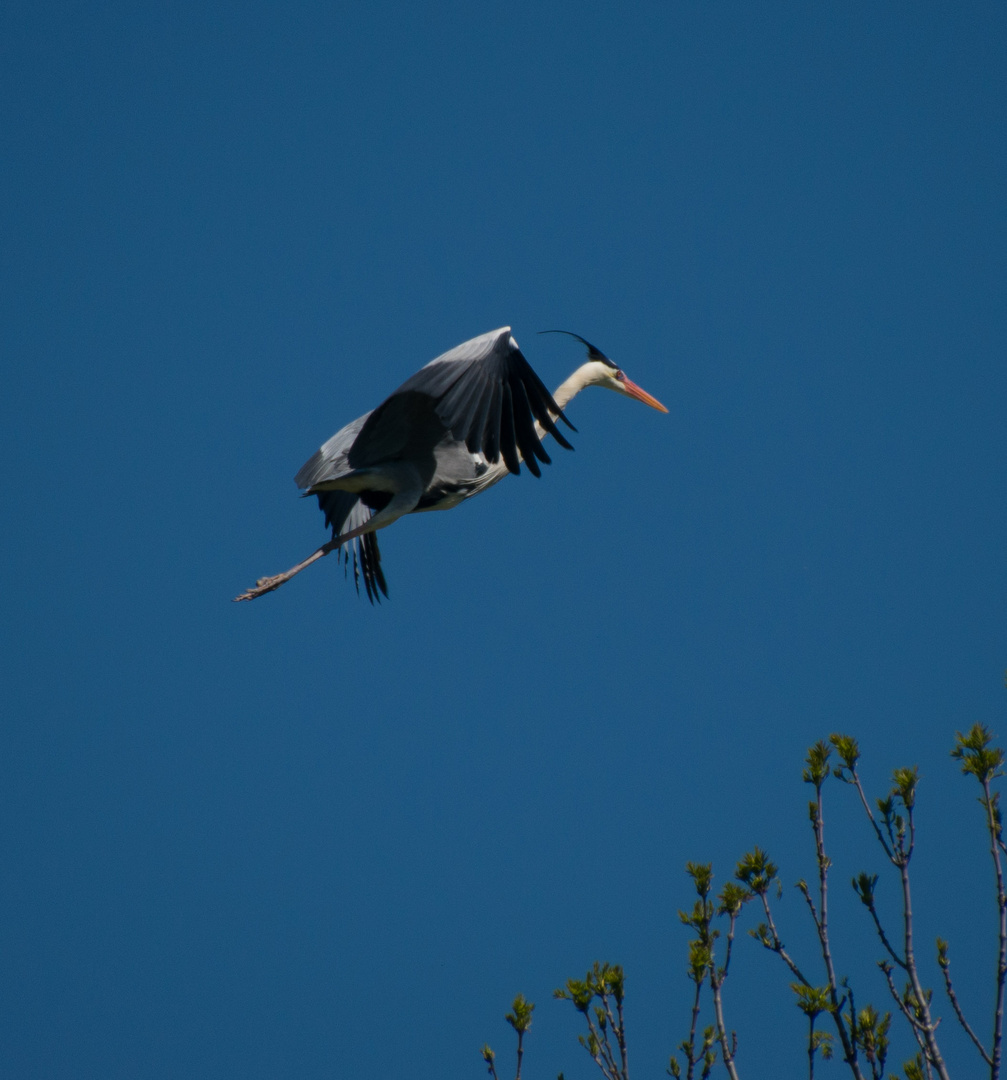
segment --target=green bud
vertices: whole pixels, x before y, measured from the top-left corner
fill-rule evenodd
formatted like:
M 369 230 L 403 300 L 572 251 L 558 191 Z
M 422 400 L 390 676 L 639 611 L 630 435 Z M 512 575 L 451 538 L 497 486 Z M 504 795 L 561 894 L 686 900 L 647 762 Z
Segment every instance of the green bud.
M 534 1003 L 528 1002 L 522 994 L 518 994 L 513 1003 L 511 1013 L 506 1014 L 505 1019 L 518 1033 L 526 1033 L 530 1027 L 532 1019 L 531 1015 L 535 1007 Z
M 791 983 L 791 988 L 796 995 L 798 1008 L 808 1016 L 814 1018 L 824 1012 L 834 1012 L 828 987 L 809 987 L 799 983 Z
M 925 1080 L 925 1076 L 922 1055 L 918 1052 L 915 1057 L 904 1063 L 903 1070 L 906 1080 Z
M 700 897 L 705 898 L 708 894 L 711 888 L 713 875 L 711 863 L 705 864 L 700 864 L 691 862 L 687 862 L 686 867 L 686 872 L 693 879 L 697 893 Z
M 831 751 L 828 745 L 820 740 L 810 747 L 806 759 L 806 767 L 802 772 L 802 776 L 805 782 L 812 784 L 819 790 L 829 774 L 829 759 Z
M 919 778 L 917 765 L 909 768 L 898 768 L 893 771 L 893 779 L 894 787 L 892 793 L 900 798 L 907 810 L 912 810 L 914 805 L 916 788 Z
M 747 854 L 737 863 L 735 877 L 757 895 L 765 895 L 778 872 L 778 867 L 771 861 L 766 853 L 756 846 L 753 851 Z
M 740 912 L 742 905 L 752 898 L 754 894 L 748 890 L 740 887 L 732 882 L 727 882 L 723 888 L 718 898 L 719 902 L 717 913 L 736 916 Z
M 965 736 L 960 732 L 956 733 L 956 746 L 951 752 L 952 757 L 961 761 L 963 774 L 972 774 L 984 785 L 997 776 L 1003 775 L 1004 753 L 1002 749 L 991 746 L 993 737 L 989 729 L 980 724 L 975 724 Z
M 830 742 L 837 752 L 842 762 L 842 767 L 838 767 L 834 770 L 834 774 L 837 778 L 844 779 L 843 767 L 852 773 L 856 767 L 860 754 L 857 740 L 849 736 L 834 733 L 830 737 Z
M 878 879 L 878 874 L 870 875 L 862 871 L 856 878 L 852 879 L 852 886 L 864 905 L 869 908 L 873 906 L 875 889 Z

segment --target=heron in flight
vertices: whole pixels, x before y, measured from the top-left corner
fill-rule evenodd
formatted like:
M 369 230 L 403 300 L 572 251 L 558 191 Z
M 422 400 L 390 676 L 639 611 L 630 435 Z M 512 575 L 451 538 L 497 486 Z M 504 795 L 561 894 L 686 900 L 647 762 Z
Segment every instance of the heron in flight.
M 249 601 L 277 588 L 333 550 L 352 562 L 356 582 L 361 575 L 371 603 L 388 594 L 375 533 L 408 513 L 450 509 L 501 480 L 508 473 L 519 474 L 521 460 L 535 477 L 541 476 L 540 463 L 551 463 L 541 439 L 547 433 L 566 449 L 573 449 L 555 423 L 560 419 L 573 430 L 562 409 L 587 386 L 602 386 L 667 413 L 659 401 L 628 379 L 611 359 L 578 335 L 565 331 L 544 331 L 569 334 L 586 346 L 588 359 L 551 395 L 525 358 L 507 326 L 472 339 L 433 359 L 376 408 L 338 431 L 306 462 L 294 479 L 305 495 L 316 495 L 333 537 L 303 561 L 280 575 L 259 578 L 255 586 L 234 599 Z

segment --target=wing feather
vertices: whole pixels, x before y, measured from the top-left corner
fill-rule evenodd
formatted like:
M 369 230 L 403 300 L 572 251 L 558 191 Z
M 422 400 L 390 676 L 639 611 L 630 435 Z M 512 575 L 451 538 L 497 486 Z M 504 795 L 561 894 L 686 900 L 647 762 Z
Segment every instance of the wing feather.
M 519 349 L 507 326 L 464 342 L 431 361 L 370 413 L 365 414 L 333 435 L 300 469 L 294 481 L 304 490 L 357 469 L 425 455 L 433 458 L 435 448 L 447 433 L 474 454 L 481 453 L 492 465 L 502 459 L 510 472 L 518 474 L 522 458 L 534 476 L 541 476 L 540 463 L 552 463 L 535 428 L 535 420 L 565 448 L 573 448 L 556 426 L 557 418 L 575 430 Z M 360 575 L 372 604 L 388 593 L 376 533 L 367 533 L 346 545 L 341 551 L 348 564 L 351 558 L 358 587 Z M 373 512 L 352 492 L 324 491 L 315 493 L 333 537 L 368 523 Z
M 481 448 L 487 461 L 494 463 L 499 460 L 501 436 L 501 409 L 502 389 L 499 384 L 493 384 L 490 389 L 487 399 L 486 418 L 484 427 L 477 437 L 473 436 L 471 440 L 465 439 L 470 450 L 477 450 Z
M 540 476 L 541 472 L 536 457 L 547 465 L 552 462 L 543 447 L 535 429 L 527 391 L 523 383 L 517 382 L 513 386 L 514 408 L 514 418 L 518 445 L 525 463 L 534 475 Z
M 535 419 L 566 448 L 573 448 L 557 429 L 555 420 L 560 418 L 573 428 L 517 346 L 508 326 L 465 342 L 427 364 L 391 396 L 409 394 L 425 397 L 445 428 L 474 453 L 481 451 L 488 461 L 495 464 L 502 457 L 510 472 L 520 472 L 520 458 L 550 462 L 533 427 Z M 385 405 L 376 410 L 360 437 L 376 437 Z M 528 469 L 540 476 L 537 462 Z
M 354 579 L 357 589 L 362 575 L 368 599 L 373 603 L 380 600 L 379 592 L 387 596 L 387 585 L 380 565 L 381 559 L 376 533 L 368 533 L 349 542 L 336 553 L 342 555 L 348 565 L 352 559 Z M 327 527 L 331 528 L 333 537 L 366 524 L 373 512 L 354 493 L 338 491 L 324 491 L 316 493 Z
M 372 413 L 367 413 L 347 425 L 334 435 L 301 467 L 295 478 L 295 483 L 303 490 L 326 480 L 332 480 L 351 470 L 348 460 L 349 452 L 362 428 Z
M 557 418 L 572 426 L 517 346 L 507 326 L 467 341 L 434 359 L 404 383 L 374 411 L 360 421 L 349 446 L 342 447 L 345 461 L 351 467 L 367 467 L 386 461 L 430 455 L 447 431 L 473 453 L 481 452 L 491 464 L 502 457 L 509 471 L 519 473 L 521 458 L 533 461 L 528 470 L 540 476 L 537 460 L 550 463 L 533 425 L 536 419 L 564 448 L 573 449 L 556 427 Z M 307 466 L 298 477 L 315 475 Z
M 501 418 L 500 441 L 500 453 L 509 471 L 514 474 L 520 474 L 520 466 L 518 458 L 515 427 L 513 411 L 513 400 L 511 387 L 508 382 L 501 382 L 502 403 L 500 414 Z

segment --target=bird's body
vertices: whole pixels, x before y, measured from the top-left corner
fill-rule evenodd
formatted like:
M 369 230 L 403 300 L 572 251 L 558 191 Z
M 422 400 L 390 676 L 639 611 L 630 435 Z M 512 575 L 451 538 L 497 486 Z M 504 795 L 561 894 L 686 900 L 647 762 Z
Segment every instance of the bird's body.
M 548 432 L 564 447 L 573 449 L 554 423 L 560 418 L 572 429 L 562 411 L 567 402 L 586 385 L 606 385 L 664 411 L 668 410 L 625 377 L 608 358 L 587 343 L 590 358 L 551 396 L 519 349 L 508 326 L 470 340 L 432 360 L 375 409 L 339 430 L 305 463 L 294 480 L 306 495 L 316 495 L 333 538 L 305 561 L 279 576 L 259 579 L 256 587 L 235 599 L 248 600 L 271 591 L 332 550 L 341 550 L 348 560 L 352 549 L 355 576 L 361 570 L 370 600 L 387 593 L 375 532 L 408 513 L 449 509 L 500 481 L 508 472 L 519 473 L 522 460 L 535 476 L 542 474 L 538 463 L 551 463 L 540 439 Z

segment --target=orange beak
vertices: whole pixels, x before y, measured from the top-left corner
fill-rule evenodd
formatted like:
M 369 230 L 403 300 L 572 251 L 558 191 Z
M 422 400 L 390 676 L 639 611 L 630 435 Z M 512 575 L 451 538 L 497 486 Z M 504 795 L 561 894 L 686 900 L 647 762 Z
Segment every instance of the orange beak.
M 627 394 L 645 404 L 661 412 L 668 413 L 668 409 L 655 398 L 640 387 L 627 378 L 623 377 L 621 381 L 622 386 Z

